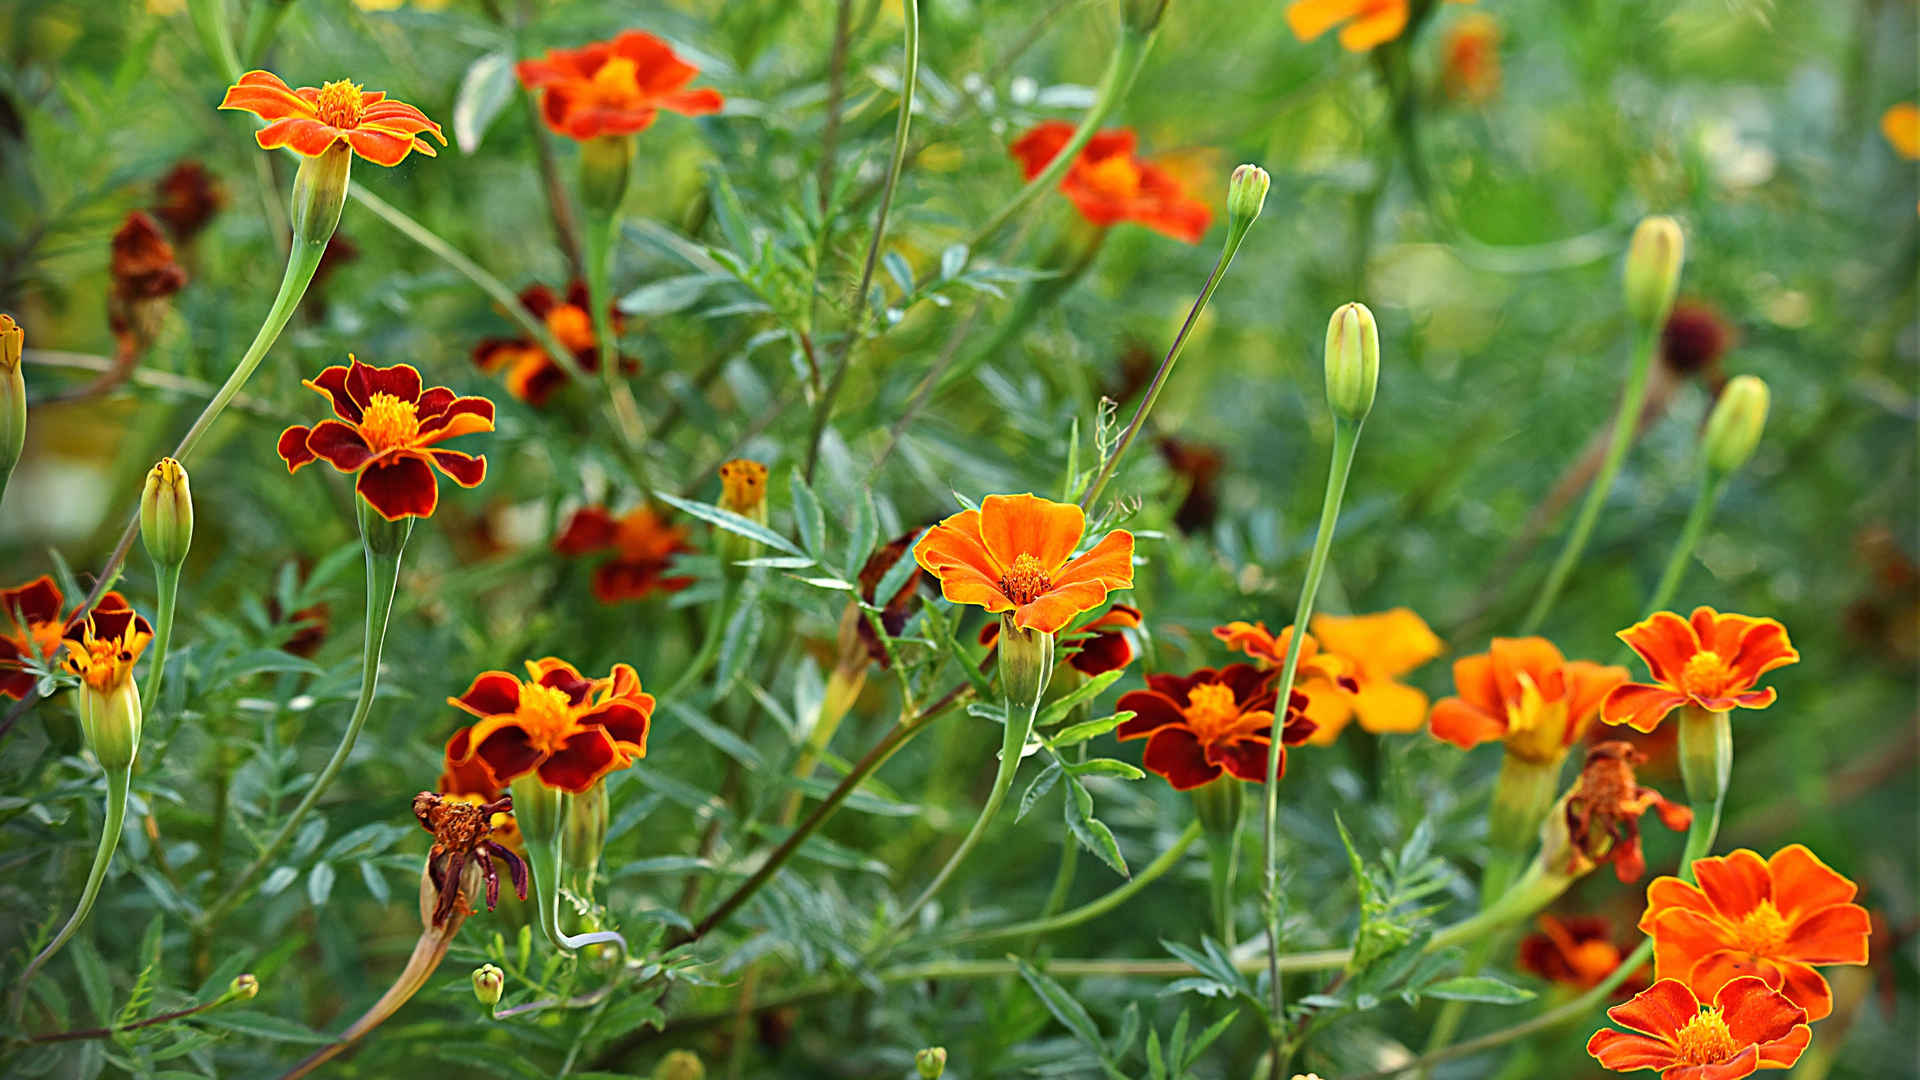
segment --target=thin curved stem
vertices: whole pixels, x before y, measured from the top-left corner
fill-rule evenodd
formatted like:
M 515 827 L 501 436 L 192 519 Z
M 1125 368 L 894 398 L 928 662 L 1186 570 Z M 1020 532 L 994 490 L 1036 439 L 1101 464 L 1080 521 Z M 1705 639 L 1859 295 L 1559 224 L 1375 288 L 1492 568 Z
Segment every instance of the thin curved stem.
M 125 767 L 107 771 L 107 800 L 103 829 L 89 875 L 80 898 L 68 920 L 43 950 L 28 964 L 17 983 L 14 1013 L 16 1022 L 24 1015 L 29 984 L 38 972 L 71 938 L 88 917 L 96 901 L 120 837 L 125 818 L 132 770 L 132 760 Z
M 1165 851 L 1131 878 L 1099 898 L 1059 914 L 993 928 L 965 933 L 944 943 L 956 946 L 1033 935 L 1041 935 L 1083 924 L 1118 907 L 1177 865 L 1202 834 L 1201 824 L 1195 820 L 1184 830 Z
M 1653 591 L 1640 610 L 1643 615 L 1663 609 L 1669 602 L 1690 565 L 1694 551 L 1710 519 L 1726 483 L 1726 475 L 1716 475 L 1709 470 L 1703 473 L 1697 494 L 1683 528 L 1660 578 Z
M 176 611 L 177 594 L 181 573 L 181 566 L 166 567 L 157 565 L 158 597 L 152 643 L 147 655 L 151 658 L 148 677 L 141 696 L 142 716 L 150 716 L 154 704 L 158 700 L 169 652 Z

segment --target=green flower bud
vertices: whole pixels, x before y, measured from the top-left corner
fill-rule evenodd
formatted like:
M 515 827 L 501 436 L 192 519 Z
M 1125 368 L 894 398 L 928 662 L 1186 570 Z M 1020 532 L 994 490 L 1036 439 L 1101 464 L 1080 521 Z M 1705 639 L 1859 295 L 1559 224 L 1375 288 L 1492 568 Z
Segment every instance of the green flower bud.
M 136 757 L 142 731 L 143 715 L 138 689 L 133 679 L 129 677 L 104 689 L 82 684 L 75 692 L 74 700 L 86 742 L 105 770 L 111 772 L 127 768 Z
M 1244 229 L 1252 224 L 1260 214 L 1271 183 L 1269 174 L 1261 167 L 1250 164 L 1243 164 L 1236 167 L 1230 178 L 1228 201 L 1229 225 L 1230 230 Z
M 566 804 L 567 819 L 565 835 L 562 848 L 567 888 L 576 895 L 591 900 L 595 872 L 609 825 L 609 801 L 604 783 L 596 783 L 584 793 L 572 797 Z
M 611 218 L 618 210 L 625 196 L 631 164 L 634 154 L 634 142 L 630 136 L 600 136 L 587 140 L 580 147 L 580 181 L 583 203 L 591 216 L 603 219 Z
M 1171 0 L 1121 0 L 1120 7 L 1123 24 L 1137 33 L 1144 35 L 1154 33 L 1164 18 Z
M 688 1050 L 676 1050 L 667 1054 L 656 1066 L 651 1075 L 652 1080 L 704 1080 L 706 1072 L 703 1064 L 698 1056 Z
M 1044 694 L 1054 666 L 1054 636 L 1050 633 L 1015 627 L 1013 612 L 1002 614 L 1002 624 L 998 642 L 1000 675 L 1003 691 L 1012 709 L 1032 708 Z
M 473 970 L 471 976 L 474 993 L 479 1002 L 490 1009 L 500 1001 L 504 988 L 504 974 L 500 968 L 489 963 Z
M 1675 220 L 1666 216 L 1653 216 L 1642 220 L 1633 233 L 1624 268 L 1623 283 L 1627 310 L 1642 328 L 1658 329 L 1663 326 L 1673 306 L 1684 258 L 1684 236 Z
M 1770 396 L 1768 385 L 1755 375 L 1739 375 L 1729 381 L 1720 394 L 1711 412 L 1702 437 L 1702 446 L 1709 471 L 1722 475 L 1738 470 L 1752 455 L 1762 435 L 1769 410 Z
M 18 461 L 23 451 L 26 426 L 26 391 L 21 363 L 25 334 L 10 315 L 0 314 L 0 487 Z
M 917 1051 L 915 1058 L 915 1066 L 919 1076 L 925 1080 L 935 1080 L 943 1075 L 947 1059 L 947 1052 L 944 1047 L 929 1047 Z
M 259 989 L 259 983 L 257 977 L 249 972 L 237 976 L 232 980 L 225 996 L 230 1000 L 241 1001 L 250 1000 L 257 996 Z
M 1325 372 L 1329 406 L 1337 418 L 1357 423 L 1365 419 L 1374 403 L 1379 367 L 1379 347 L 1377 326 L 1370 310 L 1363 303 L 1353 302 L 1338 308 L 1330 320 L 1325 344 Z
M 169 569 L 179 567 L 185 560 L 191 543 L 194 520 L 188 475 L 179 462 L 171 458 L 164 458 L 148 473 L 140 504 L 140 522 L 143 541 L 148 552 L 158 566 Z
M 337 141 L 319 156 L 302 158 L 294 181 L 291 206 L 293 238 L 298 242 L 323 247 L 333 235 L 346 199 L 353 151 L 346 141 Z

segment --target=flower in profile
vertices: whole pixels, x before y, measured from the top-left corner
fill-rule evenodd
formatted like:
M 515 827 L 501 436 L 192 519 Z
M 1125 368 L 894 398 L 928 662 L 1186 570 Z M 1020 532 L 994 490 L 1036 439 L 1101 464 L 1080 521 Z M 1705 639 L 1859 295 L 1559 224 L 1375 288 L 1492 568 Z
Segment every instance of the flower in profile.
M 1136 713 L 1115 731 L 1120 740 L 1148 738 L 1142 765 L 1165 778 L 1178 791 L 1192 790 L 1219 778 L 1224 772 L 1248 782 L 1265 782 L 1271 752 L 1271 733 L 1278 696 L 1273 684 L 1279 674 L 1278 669 L 1263 671 L 1249 664 L 1234 664 L 1222 669 L 1203 668 L 1186 676 L 1155 674 L 1147 676 L 1148 688 L 1121 695 L 1116 709 Z M 1305 716 L 1306 696 L 1295 690 L 1289 697 L 1276 776 L 1285 776 L 1285 747 L 1307 741 L 1314 724 Z
M 1677 980 L 1662 979 L 1627 1002 L 1607 1010 L 1610 1019 L 1628 1030 L 1601 1029 L 1590 1038 L 1587 1050 L 1604 1067 L 1614 1071 L 1659 1070 L 1663 1080 L 1738 1080 L 1760 1069 L 1785 1069 L 1795 1064 L 1812 1039 L 1805 1012 L 1756 978 L 1729 981 L 1705 1007 L 1695 992 Z
M 606 605 L 640 600 L 657 592 L 674 592 L 687 587 L 695 579 L 669 573 L 676 555 L 691 550 L 684 527 L 672 524 L 650 506 L 640 506 L 616 517 L 602 507 L 589 506 L 576 510 L 552 546 L 559 555 L 578 556 L 611 550 L 615 554 L 594 569 L 592 587 L 595 597 Z
M 1125 669 L 1137 657 L 1132 642 L 1124 631 L 1141 627 L 1142 612 L 1130 605 L 1116 603 L 1092 620 L 1060 634 L 1056 644 L 1056 659 L 1068 664 L 1083 675 L 1091 677 Z M 999 622 L 990 620 L 981 627 L 978 637 L 981 644 L 991 649 L 997 644 L 1001 626 Z
M 1568 662 L 1549 641 L 1536 637 L 1520 639 L 1494 638 L 1488 653 L 1462 658 L 1453 665 L 1457 695 L 1435 703 L 1428 725 L 1433 736 L 1465 749 L 1494 739 L 1504 740 L 1508 752 L 1528 761 L 1548 763 L 1560 760 L 1573 742 L 1582 736 L 1608 693 L 1627 679 L 1626 669 L 1583 661 Z
M 1648 907 L 1638 926 L 1653 939 L 1657 977 L 1682 981 L 1698 995 L 1715 994 L 1741 977 L 1754 976 L 1806 1011 L 1808 1021 L 1818 1021 L 1832 1013 L 1832 992 L 1815 965 L 1866 965 L 1871 924 L 1867 909 L 1853 902 L 1856 884 L 1825 864 L 1806 847 L 1796 844 L 1781 849 L 1766 860 L 1747 848 L 1692 863 L 1698 886 L 1672 876 L 1657 878 L 1648 889 Z
M 532 772 L 544 786 L 581 795 L 607 774 L 643 758 L 655 697 L 642 692 L 637 674 L 630 665 L 616 664 L 607 678 L 587 679 L 566 661 L 550 658 L 527 662 L 528 681 L 503 671 L 488 671 L 477 677 L 465 693 L 448 701 L 478 720 L 455 734 L 446 749 L 448 764 L 462 767 L 477 758 L 484 763 L 496 785 L 506 785 Z
M 1354 675 L 1354 664 L 1323 649 L 1312 633 L 1303 637 L 1292 690 L 1305 699 L 1303 714 L 1316 728 L 1306 742 L 1315 745 L 1330 745 L 1352 714 L 1352 698 L 1360 686 Z M 1232 649 L 1245 653 L 1264 671 L 1279 672 L 1283 668 L 1294 627 L 1288 626 L 1275 636 L 1262 622 L 1235 621 L 1213 628 L 1213 635 Z
M 1498 19 L 1476 11 L 1456 21 L 1448 30 L 1443 41 L 1442 86 L 1450 98 L 1469 104 L 1484 104 L 1498 93 L 1502 77 L 1499 50 L 1502 34 Z
M 106 693 L 126 685 L 141 654 L 152 639 L 153 631 L 147 620 L 133 611 L 117 593 L 109 593 L 83 618 L 66 629 L 63 639 L 67 654 L 62 666 L 67 672 L 79 677 L 87 688 Z
M 1330 742 L 1354 715 L 1363 729 L 1375 733 L 1417 732 L 1426 718 L 1429 703 L 1425 693 L 1401 681 L 1403 677 L 1440 655 L 1445 646 L 1424 620 L 1410 608 L 1400 607 L 1382 612 L 1353 616 L 1315 615 L 1309 626 L 1324 652 L 1345 660 L 1358 689 L 1347 700 L 1351 709 L 1327 718 L 1335 731 L 1325 739 Z
M 288 427 L 279 438 L 278 451 L 292 473 L 320 458 L 341 472 L 357 476 L 356 490 L 385 520 L 432 516 L 438 504 L 436 469 L 464 488 L 477 487 L 486 475 L 486 458 L 439 448 L 438 443 L 463 435 L 494 430 L 494 403 L 482 397 L 460 397 L 447 387 L 423 388 L 420 372 L 406 363 L 383 368 L 363 364 L 350 356 L 350 366 L 331 366 L 304 384 L 329 398 L 338 419 Z
M 1195 198 L 1178 178 L 1161 166 L 1136 156 L 1137 135 L 1130 129 L 1117 129 L 1094 134 L 1064 175 L 1060 187 L 1087 221 L 1101 228 L 1132 221 L 1189 244 L 1200 242 L 1212 220 L 1212 211 L 1205 201 Z M 1028 131 L 1012 144 L 1011 150 L 1028 181 L 1041 174 L 1072 138 L 1074 125 L 1050 120 Z
M 1665 827 L 1683 832 L 1692 824 L 1691 808 L 1669 801 L 1657 791 L 1639 784 L 1635 769 L 1645 758 L 1627 742 L 1612 740 L 1589 749 L 1578 782 L 1563 800 L 1564 823 L 1571 849 L 1567 854 L 1567 871 L 1577 873 L 1603 862 L 1612 864 L 1617 878 L 1624 883 L 1636 882 L 1646 871 L 1638 820 L 1650 809 L 1655 811 Z
M 1521 940 L 1518 952 L 1518 967 L 1548 981 L 1582 990 L 1594 988 L 1618 969 L 1631 948 L 1618 942 L 1612 921 L 1597 915 L 1541 915 L 1536 922 L 1538 931 Z M 1644 969 L 1627 977 L 1616 990 L 1617 996 L 1628 997 L 1650 984 Z
M 151 208 L 152 213 L 165 224 L 177 242 L 186 244 L 199 234 L 226 203 L 226 194 L 216 177 L 197 161 L 183 160 L 172 167 L 156 184 L 156 202 Z
M 0 591 L 0 696 L 23 699 L 33 692 L 37 677 L 23 667 L 28 662 L 46 665 L 59 655 L 68 625 L 77 623 L 82 613 L 78 608 L 69 613 L 63 613 L 63 594 L 51 576 L 43 575 L 25 584 Z M 125 609 L 127 604 L 118 592 L 109 592 L 102 596 L 98 607 L 103 610 Z
M 1882 133 L 1890 145 L 1899 156 L 1909 159 L 1920 159 L 1920 105 L 1910 102 L 1903 102 L 1891 106 L 1883 113 L 1880 124 Z
M 505 386 L 514 397 L 536 408 L 544 406 L 554 391 L 568 379 L 566 371 L 531 337 L 486 339 L 474 348 L 473 361 L 483 372 L 504 374 Z M 586 284 L 576 279 L 562 297 L 543 284 L 534 284 L 519 295 L 520 304 L 534 317 L 541 320 L 557 342 L 568 351 L 575 365 L 584 372 L 599 371 L 599 351 Z M 625 317 L 615 305 L 610 310 L 610 324 L 617 339 L 625 326 Z M 625 356 L 618 358 L 622 371 L 638 371 L 638 362 Z
M 444 927 L 460 905 L 472 906 L 464 880 L 470 865 L 477 867 L 483 883 L 486 911 L 496 908 L 500 886 L 494 858 L 506 862 L 516 896 L 526 900 L 528 875 L 524 859 L 496 838 L 494 822 L 503 816 L 511 819 L 512 800 L 509 795 L 485 804 L 445 798 L 423 790 L 414 797 L 413 809 L 418 822 L 435 837 L 428 858 L 428 874 L 438 898 L 430 917 L 432 927 Z
M 1016 629 L 1058 633 L 1076 616 L 1102 605 L 1109 592 L 1132 587 L 1133 534 L 1121 529 L 1110 532 L 1078 559 L 1068 559 L 1085 534 L 1085 516 L 1078 506 L 1053 502 L 1030 494 L 985 496 L 979 510 L 962 510 L 929 529 L 914 547 L 914 557 L 921 567 L 941 581 L 942 595 L 952 603 L 979 605 L 991 614 L 1011 613 Z
M 268 71 L 248 71 L 228 90 L 219 108 L 248 111 L 268 122 L 255 136 L 263 149 L 289 147 L 305 157 L 318 157 L 343 141 L 358 156 L 381 166 L 395 166 L 415 151 L 432 158 L 437 152 L 423 134 L 430 133 L 446 146 L 441 128 L 412 105 L 386 98 L 385 92 L 365 90 L 346 79 L 296 90 Z
M 576 50 L 550 50 L 543 59 L 521 61 L 516 69 L 519 80 L 529 90 L 541 90 L 541 118 L 555 133 L 578 140 L 636 134 L 652 125 L 660 108 L 690 116 L 717 113 L 724 103 L 720 93 L 709 88 L 687 89 L 700 71 L 680 58 L 665 41 L 642 31 L 626 31 L 611 41 L 593 43 Z
M 1339 34 L 1340 44 L 1349 51 L 1363 52 L 1399 37 L 1406 27 L 1409 17 L 1409 0 L 1294 0 L 1287 9 L 1286 16 L 1290 28 L 1300 41 L 1314 40 L 1332 28 L 1344 24 Z
M 1627 683 L 1611 690 L 1601 709 L 1602 720 L 1610 724 L 1624 724 L 1642 732 L 1652 732 L 1672 710 L 1687 704 L 1711 712 L 1725 712 L 1737 707 L 1761 710 L 1773 704 L 1777 693 L 1771 688 L 1755 689 L 1761 675 L 1800 660 L 1783 626 L 1777 620 L 1721 613 L 1701 605 L 1686 620 L 1672 612 L 1661 612 L 1617 634 L 1647 663 L 1653 684 Z

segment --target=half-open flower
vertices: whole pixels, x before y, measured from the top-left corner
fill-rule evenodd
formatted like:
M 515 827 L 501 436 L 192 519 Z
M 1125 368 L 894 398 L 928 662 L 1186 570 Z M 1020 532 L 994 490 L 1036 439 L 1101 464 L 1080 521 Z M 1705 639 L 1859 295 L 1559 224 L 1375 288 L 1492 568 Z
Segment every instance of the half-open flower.
M 639 600 L 658 592 L 674 592 L 689 586 L 694 578 L 669 573 L 676 554 L 692 550 L 684 528 L 670 523 L 650 506 L 640 506 L 616 517 L 602 507 L 587 507 L 576 510 L 553 545 L 556 552 L 573 557 L 611 550 L 615 554 L 594 569 L 592 587 L 596 598 L 606 605 Z
M 1491 15 L 1475 11 L 1456 21 L 1447 31 L 1442 46 L 1442 87 L 1450 98 L 1469 104 L 1485 104 L 1499 92 L 1502 76 L 1499 50 L 1502 36 L 1501 24 Z
M 483 371 L 503 374 L 506 388 L 514 397 L 536 408 L 545 405 L 553 392 L 567 380 L 567 373 L 533 338 L 490 338 L 477 345 L 473 353 L 474 363 Z M 541 320 L 557 342 L 567 350 L 575 365 L 584 372 L 598 372 L 599 352 L 586 285 L 576 279 L 562 297 L 543 284 L 534 284 L 519 295 L 520 304 L 534 317 Z M 625 317 L 615 305 L 608 316 L 616 338 L 624 329 Z M 622 356 L 618 362 L 622 371 L 637 371 L 638 361 Z
M 1756 976 L 1807 1012 L 1808 1019 L 1816 1022 L 1832 1013 L 1832 991 L 1814 965 L 1867 964 L 1871 928 L 1868 910 L 1853 902 L 1856 884 L 1825 864 L 1807 848 L 1796 843 L 1765 859 L 1745 848 L 1722 857 L 1701 858 L 1692 864 L 1698 886 L 1676 877 L 1658 877 L 1648 889 L 1648 907 L 1638 926 L 1653 939 L 1656 975 L 1682 981 L 1700 995 L 1711 995 L 1741 976 Z
M 1123 530 L 1112 531 L 1078 559 L 1069 559 L 1085 533 L 1085 515 L 1076 505 L 1057 503 L 1030 494 L 986 496 L 979 510 L 963 510 L 929 529 L 914 547 L 914 557 L 921 567 L 941 580 L 942 594 L 949 602 L 979 605 L 994 614 L 1012 612 L 1015 628 L 1055 634 L 1079 615 L 1104 603 L 1110 591 L 1132 587 L 1133 534 Z
M 1613 921 L 1598 915 L 1542 915 L 1536 920 L 1537 932 L 1522 939 L 1518 951 L 1518 967 L 1550 982 L 1587 991 L 1598 985 L 1617 970 L 1632 947 L 1619 942 Z M 1649 986 L 1651 968 L 1644 967 L 1641 971 L 1628 975 L 1615 991 L 1619 997 L 1629 997 Z
M 496 784 L 506 785 L 532 772 L 548 788 L 583 794 L 609 772 L 626 767 L 644 756 L 654 697 L 643 692 L 636 671 L 626 664 L 616 664 L 607 678 L 587 679 L 566 661 L 550 658 L 527 662 L 528 681 L 503 671 L 488 671 L 477 677 L 466 692 L 448 702 L 479 719 L 477 723 L 456 733 L 446 749 L 449 764 L 460 767 L 477 758 L 484 762 Z
M 320 458 L 342 472 L 356 476 L 356 490 L 385 520 L 431 516 L 437 507 L 436 469 L 464 488 L 480 485 L 486 474 L 486 458 L 438 448 L 440 442 L 466 434 L 494 430 L 494 403 L 482 397 L 460 397 L 447 387 L 423 388 L 419 371 L 406 364 L 375 368 L 350 358 L 350 367 L 331 366 L 304 384 L 329 398 L 338 419 L 286 428 L 278 440 L 278 451 L 292 473 Z
M 443 145 L 447 144 L 440 127 L 412 105 L 388 99 L 383 91 L 364 91 L 359 85 L 343 80 L 295 90 L 269 71 L 257 70 L 246 73 L 227 92 L 219 108 L 252 112 L 269 123 L 255 135 L 259 145 L 266 150 L 287 147 L 304 156 L 316 158 L 343 141 L 359 156 L 378 165 L 395 166 L 415 151 L 432 158 L 437 152 L 424 135 L 430 133 Z
M 1446 698 L 1435 704 L 1428 725 L 1433 736 L 1465 749 L 1494 739 L 1504 740 L 1508 752 L 1528 761 L 1548 763 L 1560 760 L 1569 746 L 1584 733 L 1606 695 L 1628 677 L 1626 669 L 1580 661 L 1568 662 L 1550 642 L 1538 637 L 1518 639 L 1493 638 L 1489 653 L 1461 658 L 1453 666 L 1458 696 Z
M 529 90 L 541 90 L 541 117 L 554 132 L 575 139 L 631 135 L 651 126 L 660 108 L 690 116 L 717 113 L 724 103 L 720 93 L 709 88 L 687 89 L 700 71 L 680 58 L 665 41 L 642 31 L 626 31 L 610 41 L 593 43 L 575 50 L 551 50 L 542 59 L 521 61 L 516 69 L 520 82 Z
M 1095 133 L 1061 180 L 1061 189 L 1089 223 L 1103 228 L 1124 222 L 1134 222 L 1187 243 L 1198 243 L 1211 223 L 1213 212 L 1206 202 L 1194 197 L 1180 179 L 1163 167 L 1136 155 L 1137 137 L 1130 128 Z M 1020 162 L 1024 176 L 1030 181 L 1044 171 L 1071 139 L 1075 126 L 1052 120 L 1030 130 L 1012 144 L 1011 153 Z
M 1162 776 L 1177 790 L 1191 790 L 1222 777 L 1223 772 L 1248 782 L 1265 782 L 1271 752 L 1271 733 L 1278 696 L 1273 684 L 1279 674 L 1278 669 L 1263 671 L 1249 664 L 1235 664 L 1222 669 L 1203 668 L 1186 676 L 1155 674 L 1147 676 L 1148 689 L 1123 694 L 1115 707 L 1136 713 L 1115 731 L 1120 740 L 1148 738 L 1142 764 Z M 1306 741 L 1314 727 L 1304 714 L 1306 696 L 1295 690 L 1289 697 L 1276 776 L 1285 776 L 1285 747 Z
M 51 576 L 44 575 L 25 584 L 0 591 L 0 697 L 22 699 L 32 693 L 37 677 L 23 668 L 26 663 L 50 664 L 60 653 L 67 626 L 81 616 L 79 609 L 63 614 L 63 594 Z M 99 607 L 105 610 L 125 609 L 126 601 L 116 591 L 102 596 Z
M 1712 712 L 1724 712 L 1736 707 L 1758 709 L 1769 707 L 1777 697 L 1773 688 L 1755 689 L 1762 675 L 1800 660 L 1783 626 L 1773 619 L 1721 613 L 1701 605 L 1686 620 L 1672 612 L 1661 612 L 1617 634 L 1647 663 L 1654 683 L 1628 683 L 1610 691 L 1602 708 L 1602 718 L 1609 724 L 1622 724 L 1649 733 L 1674 709 L 1688 704 Z
M 1727 982 L 1705 1007 L 1695 993 L 1678 980 L 1662 979 L 1627 1002 L 1607 1010 L 1609 1018 L 1629 1031 L 1602 1029 L 1591 1037 L 1586 1049 L 1604 1067 L 1614 1071 L 1659 1070 L 1663 1080 L 1738 1080 L 1760 1069 L 1785 1069 L 1795 1064 L 1812 1039 L 1805 1012 L 1754 977 Z
M 117 593 L 108 593 L 87 616 L 66 630 L 63 642 L 67 651 L 64 667 L 69 673 L 80 677 L 86 688 L 104 693 L 126 686 L 141 653 L 152 640 L 153 629 L 147 620 L 133 611 Z
M 1354 664 L 1323 649 L 1313 634 L 1303 637 L 1293 685 L 1294 693 L 1305 697 L 1304 715 L 1316 726 L 1307 743 L 1317 745 L 1329 745 L 1353 714 L 1352 698 L 1360 686 L 1354 675 Z M 1235 621 L 1213 628 L 1214 636 L 1231 648 L 1246 654 L 1263 670 L 1282 671 L 1294 629 L 1289 625 L 1276 636 L 1261 622 Z

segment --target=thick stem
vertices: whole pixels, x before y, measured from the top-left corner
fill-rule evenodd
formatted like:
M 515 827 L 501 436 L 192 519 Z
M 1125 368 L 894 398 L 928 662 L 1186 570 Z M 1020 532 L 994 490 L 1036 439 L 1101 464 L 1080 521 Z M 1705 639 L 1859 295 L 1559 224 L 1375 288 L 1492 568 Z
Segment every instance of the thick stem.
M 1215 932 L 1221 942 L 1230 949 L 1237 943 L 1233 915 L 1234 890 L 1239 850 L 1237 836 L 1213 838 L 1209 846 L 1212 913 Z
M 169 652 L 176 611 L 177 594 L 181 573 L 181 566 L 163 566 L 155 563 L 158 589 L 154 636 L 147 654 L 151 661 L 141 700 L 143 716 L 151 716 L 154 703 L 159 700 L 159 693 Z
M 17 983 L 14 1015 L 16 1022 L 24 1015 L 29 984 L 42 967 L 67 943 L 89 915 L 96 901 L 120 837 L 125 818 L 133 762 L 129 761 L 124 767 L 107 771 L 107 801 L 103 829 L 89 875 L 80 898 L 68 920 L 43 950 L 28 964 Z

